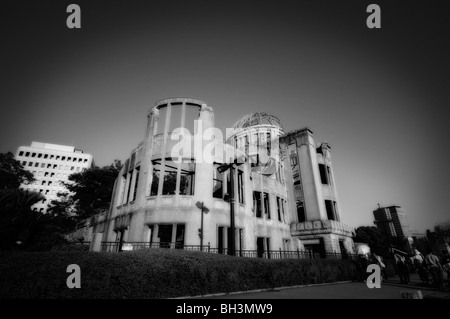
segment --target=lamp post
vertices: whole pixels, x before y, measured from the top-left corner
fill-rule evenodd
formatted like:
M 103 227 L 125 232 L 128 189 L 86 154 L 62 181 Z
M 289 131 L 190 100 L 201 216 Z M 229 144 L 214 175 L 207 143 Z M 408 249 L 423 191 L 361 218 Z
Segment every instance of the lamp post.
M 204 206 L 204 202 L 198 202 L 197 201 L 196 206 L 201 209 L 201 228 L 199 229 L 200 245 L 200 251 L 203 251 L 203 237 L 204 239 L 203 232 L 203 228 L 204 230 L 203 223 L 203 214 L 209 212 L 209 210 L 208 208 Z
M 234 209 L 235 204 L 234 187 L 234 166 L 242 164 L 243 163 L 237 164 L 236 158 L 235 158 L 233 163 L 229 164 L 226 164 L 222 165 L 217 168 L 218 172 L 221 173 L 221 174 L 229 169 L 230 171 L 230 200 L 229 198 L 230 206 L 230 223 L 231 235 L 230 246 L 232 247 L 228 247 L 230 255 L 235 256 L 236 245 L 235 240 L 235 214 Z

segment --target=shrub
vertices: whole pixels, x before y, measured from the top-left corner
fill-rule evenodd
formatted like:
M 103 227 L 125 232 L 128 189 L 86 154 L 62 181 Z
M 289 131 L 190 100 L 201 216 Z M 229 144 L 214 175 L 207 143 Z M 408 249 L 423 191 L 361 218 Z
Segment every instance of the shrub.
M 243 258 L 198 252 L 166 249 L 146 249 L 138 251 L 115 253 L 106 253 L 67 251 L 5 253 L 0 255 L 0 298 L 164 298 L 269 288 L 287 286 L 348 280 L 355 280 L 357 275 L 355 262 L 347 260 L 272 260 L 252 258 Z M 66 280 L 69 275 L 66 271 L 69 264 L 78 264 L 81 270 L 81 289 L 69 289 L 66 285 Z

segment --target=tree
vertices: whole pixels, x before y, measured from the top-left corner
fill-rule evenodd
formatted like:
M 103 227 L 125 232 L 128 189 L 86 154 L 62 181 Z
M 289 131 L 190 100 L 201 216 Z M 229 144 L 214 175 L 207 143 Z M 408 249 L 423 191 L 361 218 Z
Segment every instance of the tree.
M 390 243 L 386 236 L 376 227 L 372 226 L 363 226 L 358 228 L 357 228 L 355 237 L 354 238 L 354 242 L 367 243 L 371 249 L 371 252 L 375 253 L 382 256 L 386 257 L 390 255 L 389 249 Z
M 101 168 L 95 167 L 81 172 L 75 173 L 69 176 L 69 182 L 62 182 L 69 192 L 58 194 L 59 201 L 52 201 L 51 205 L 48 210 L 56 214 L 64 214 L 68 216 L 73 216 L 78 221 L 88 218 L 96 214 L 109 209 L 115 181 L 122 167 L 120 160 L 115 160 L 113 164 Z
M 11 152 L 5 154 L 1 153 L 0 156 L 0 190 L 9 189 L 17 189 L 23 183 L 31 183 L 35 181 L 33 174 L 25 169 L 20 162 L 16 160 Z
M 52 214 L 45 214 L 31 209 L 31 206 L 45 198 L 41 193 L 23 190 L 24 189 L 7 189 L 5 190 L 0 190 L 0 248 L 3 250 L 19 249 L 24 250 L 49 250 L 54 244 L 66 242 L 62 235 L 63 230 L 62 227 L 68 222 L 64 216 L 56 216 Z

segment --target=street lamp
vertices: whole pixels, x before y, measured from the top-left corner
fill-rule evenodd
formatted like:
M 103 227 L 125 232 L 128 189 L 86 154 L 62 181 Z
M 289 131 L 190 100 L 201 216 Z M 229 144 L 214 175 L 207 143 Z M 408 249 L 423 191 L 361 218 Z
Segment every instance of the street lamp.
M 201 228 L 199 229 L 200 243 L 200 251 L 203 251 L 203 240 L 204 236 L 203 235 L 203 228 L 204 230 L 203 223 L 203 216 L 204 212 L 205 214 L 209 212 L 209 210 L 208 208 L 204 206 L 204 202 L 197 202 L 195 205 L 199 208 L 201 209 Z
M 227 164 L 222 165 L 217 168 L 218 172 L 222 174 L 229 169 L 230 171 L 230 196 L 229 194 L 230 200 L 229 199 L 230 205 L 230 221 L 231 237 L 229 250 L 229 254 L 233 256 L 235 256 L 236 245 L 235 240 L 235 217 L 234 208 L 235 204 L 234 187 L 234 170 L 235 166 L 243 164 L 241 163 L 237 164 L 237 159 L 235 158 L 233 163 Z

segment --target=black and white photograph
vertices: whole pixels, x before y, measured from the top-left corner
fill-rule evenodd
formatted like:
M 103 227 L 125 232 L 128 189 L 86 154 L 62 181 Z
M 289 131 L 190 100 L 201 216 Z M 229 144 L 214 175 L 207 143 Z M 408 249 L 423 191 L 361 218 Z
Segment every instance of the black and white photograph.
M 450 211 L 445 202 L 450 194 L 449 146 L 450 24 L 444 1 L 425 2 L 364 0 L 314 1 L 197 0 L 133 1 L 116 0 L 78 1 L 10 1 L 0 9 L 1 54 L 0 125 L 0 298 L 3 302 L 33 299 L 137 299 L 170 317 L 278 317 L 316 299 L 450 299 Z

